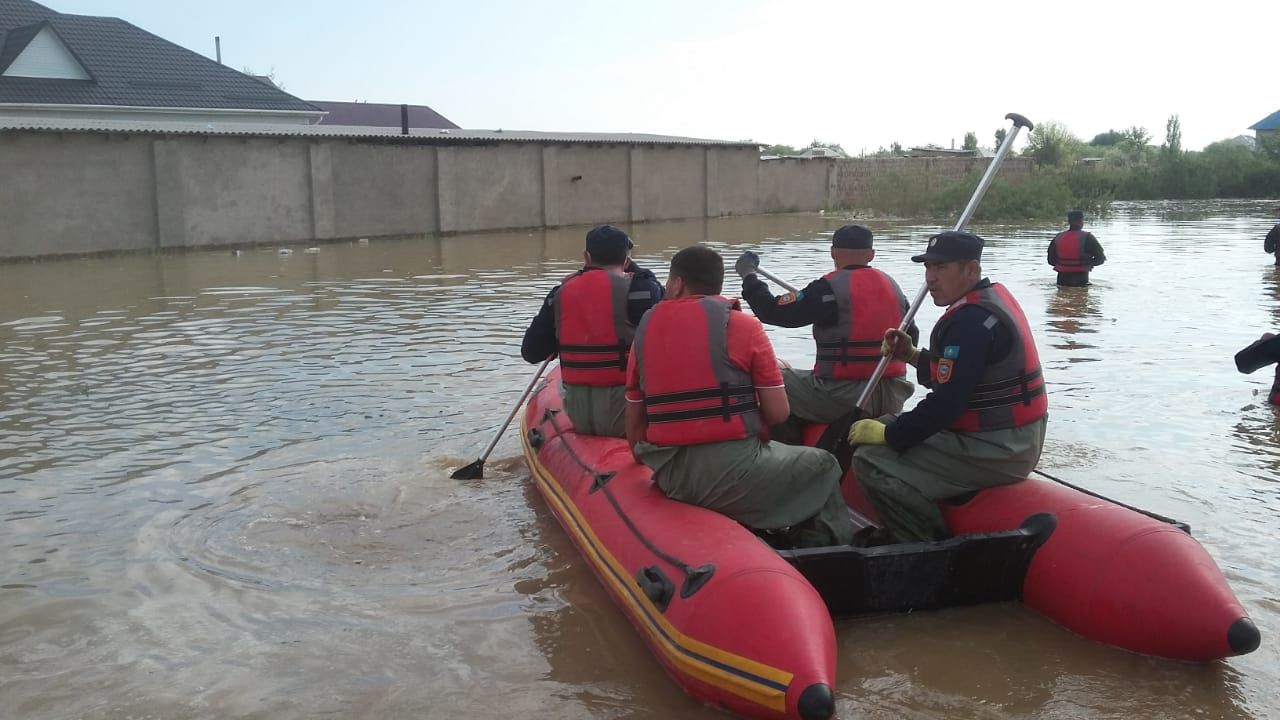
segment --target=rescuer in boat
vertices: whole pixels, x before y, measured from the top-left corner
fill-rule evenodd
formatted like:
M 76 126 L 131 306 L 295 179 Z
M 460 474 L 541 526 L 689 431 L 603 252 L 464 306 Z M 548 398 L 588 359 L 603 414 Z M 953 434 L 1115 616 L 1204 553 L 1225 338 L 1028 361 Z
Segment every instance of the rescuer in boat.
M 888 274 L 869 266 L 875 255 L 872 232 L 862 225 L 850 224 L 834 231 L 830 253 L 835 269 L 798 291 L 775 297 L 756 273 L 760 258 L 753 252 L 745 251 L 734 266 L 742 281 L 742 295 L 756 316 L 765 324 L 791 328 L 811 325 L 816 347 L 816 360 L 813 370 L 782 369 L 782 374 L 792 416 L 808 422 L 832 423 L 853 410 L 880 358 L 880 347 L 885 328 L 898 327 L 909 305 L 899 286 Z M 869 398 L 868 412 L 872 416 L 900 412 L 915 386 L 907 380 L 905 362 L 892 361 Z M 914 343 L 920 334 L 913 322 L 908 331 Z
M 1080 209 L 1072 209 L 1066 213 L 1069 229 L 1058 234 L 1050 242 L 1047 253 L 1047 261 L 1057 272 L 1057 285 L 1078 287 L 1089 285 L 1089 272 L 1095 267 L 1104 263 L 1106 259 L 1102 246 L 1090 232 L 1083 230 L 1084 214 Z
M 585 235 L 584 268 L 566 277 L 548 296 L 524 335 L 520 354 L 528 363 L 537 363 L 559 353 L 564 407 L 577 432 L 594 435 L 625 437 L 625 373 L 632 340 L 641 317 L 663 298 L 663 288 L 651 271 L 639 267 L 629 258 L 633 244 L 625 232 L 613 225 L 599 225 Z
M 1045 435 L 1047 402 L 1038 354 L 1026 317 L 1008 289 L 983 277 L 980 261 L 984 240 L 969 233 L 949 231 L 931 237 L 925 253 L 911 259 L 924 264 L 926 284 L 935 305 L 947 308 L 931 332 L 930 349 L 916 349 L 907 334 L 893 328 L 885 332 L 882 352 L 918 367 L 918 380 L 931 390 L 914 409 L 895 417 L 859 420 L 850 428 L 849 441 L 856 446 L 852 464 L 858 481 L 893 541 L 936 541 L 949 535 L 939 502 L 991 487 L 1023 481 L 1039 460 Z
M 680 251 L 672 258 L 665 299 L 646 315 L 637 330 L 627 376 L 627 438 L 636 460 L 652 468 L 654 481 L 669 498 L 715 510 L 751 528 L 769 531 L 787 529 L 786 538 L 797 546 L 845 545 L 852 539 L 852 524 L 839 488 L 840 468 L 833 454 L 816 448 L 769 442 L 759 437 L 767 425 L 783 421 L 789 413 L 787 396 L 774 352 L 759 320 L 741 311 L 737 302 L 721 296 L 724 273 L 723 258 L 712 249 L 698 244 Z
M 1264 242 L 1264 251 L 1268 253 L 1274 253 L 1276 258 L 1275 264 L 1280 267 L 1280 223 L 1277 223 L 1268 233 L 1265 237 Z M 1280 206 L 1277 206 L 1273 212 L 1280 217 Z

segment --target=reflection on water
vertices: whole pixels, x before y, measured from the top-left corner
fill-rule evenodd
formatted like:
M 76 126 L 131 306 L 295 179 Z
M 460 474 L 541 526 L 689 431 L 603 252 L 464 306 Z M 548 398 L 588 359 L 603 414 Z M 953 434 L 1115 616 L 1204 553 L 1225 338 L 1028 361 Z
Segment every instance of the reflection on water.
M 500 442 L 481 481 L 451 481 L 449 471 L 476 458 L 525 385 L 530 370 L 518 357 L 519 338 L 549 287 L 579 265 L 584 227 L 323 246 L 315 253 L 256 250 L 108 257 L 0 265 L 0 685 L 5 718 L 217 717 L 716 717 L 683 696 L 646 651 L 528 484 L 513 431 Z M 1018 297 L 1037 336 L 1051 397 L 1049 438 L 1042 466 L 1054 475 L 1192 524 L 1268 638 L 1280 630 L 1280 571 L 1270 546 L 1280 521 L 1280 420 L 1265 400 L 1271 373 L 1237 374 L 1231 356 L 1265 330 L 1280 328 L 1280 279 L 1259 247 L 1270 221 L 1265 203 L 1132 203 L 1091 226 L 1110 254 L 1087 288 L 1058 288 L 1043 255 L 1056 223 L 973 227 L 988 239 L 983 269 Z M 1280 678 L 1280 656 L 1271 642 L 1251 656 L 1205 667 L 1148 660 L 1082 641 L 1016 604 L 845 622 L 839 626 L 839 704 L 842 717 L 1264 717 L 1280 715 L 1271 689 Z M 638 260 L 665 280 L 667 261 L 678 248 L 705 241 L 732 258 L 751 248 L 771 272 L 799 286 L 830 270 L 829 233 L 847 219 L 808 214 L 655 223 L 632 228 Z M 910 259 L 939 225 L 873 223 L 880 266 L 913 295 L 924 275 Z M 814 358 L 808 329 L 769 329 L 780 355 L 803 367 Z M 918 318 L 926 334 L 942 311 L 926 303 Z

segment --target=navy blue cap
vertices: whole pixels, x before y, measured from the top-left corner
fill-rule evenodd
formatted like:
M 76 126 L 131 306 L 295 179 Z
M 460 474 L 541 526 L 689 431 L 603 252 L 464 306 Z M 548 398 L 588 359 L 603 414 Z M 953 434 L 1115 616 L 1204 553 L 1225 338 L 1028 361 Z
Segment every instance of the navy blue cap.
M 609 224 L 593 227 L 586 235 L 585 246 L 586 251 L 594 255 L 607 254 L 611 251 L 625 251 L 631 249 L 634 245 L 627 234 L 621 229 Z
M 961 260 L 980 260 L 985 241 L 978 236 L 969 233 L 958 231 L 946 231 L 930 237 L 925 253 L 912 257 L 913 261 L 918 263 L 931 262 L 940 263 Z
M 851 224 L 840 227 L 833 233 L 832 246 L 836 248 L 847 249 L 871 249 L 873 245 L 873 234 L 868 228 L 855 224 Z
M 1066 212 L 1066 217 L 1068 221 L 1079 220 L 1083 220 L 1084 216 L 1083 210 L 1075 209 L 1071 209 Z

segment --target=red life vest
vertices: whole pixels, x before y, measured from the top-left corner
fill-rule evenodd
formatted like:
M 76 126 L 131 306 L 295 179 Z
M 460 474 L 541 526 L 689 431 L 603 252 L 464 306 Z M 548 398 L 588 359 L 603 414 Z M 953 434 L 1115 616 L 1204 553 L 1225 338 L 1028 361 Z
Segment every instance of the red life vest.
M 1067 273 L 1072 272 L 1087 272 L 1091 271 L 1091 266 L 1084 261 L 1083 254 L 1082 231 L 1070 230 L 1060 233 L 1055 239 L 1058 262 L 1054 266 L 1055 271 Z
M 1048 405 L 1038 352 L 1024 313 L 1009 291 L 1001 284 L 994 283 L 987 287 L 973 290 L 948 308 L 935 326 L 931 337 L 930 348 L 939 348 L 946 329 L 959 309 L 974 304 L 989 310 L 1010 333 L 1012 338 L 1011 348 L 1007 356 L 988 366 L 967 404 L 967 408 L 949 427 L 952 431 L 971 432 L 1005 429 L 1024 426 L 1045 417 Z M 938 378 L 939 360 L 931 362 L 933 377 Z
M 749 371 L 731 365 L 728 352 L 728 325 L 732 313 L 740 310 L 739 303 L 719 296 L 693 296 L 660 302 L 644 316 L 637 331 L 634 344 L 640 387 L 643 393 L 647 421 L 646 440 L 656 445 L 677 446 L 703 444 L 745 438 L 759 433 L 763 427 L 754 386 Z
M 813 374 L 819 377 L 841 380 L 864 380 L 870 378 L 881 357 L 880 350 L 886 328 L 900 326 L 906 302 L 899 287 L 887 274 L 869 266 L 836 270 L 824 276 L 832 288 L 837 307 L 837 323 L 827 327 L 812 326 L 816 347 L 816 358 Z M 892 360 L 888 365 L 883 377 L 900 377 L 906 374 L 906 363 Z
M 632 276 L 627 273 L 589 267 L 565 278 L 552 298 L 563 383 L 599 387 L 625 385 L 627 358 L 636 329 L 629 319 L 627 306 Z

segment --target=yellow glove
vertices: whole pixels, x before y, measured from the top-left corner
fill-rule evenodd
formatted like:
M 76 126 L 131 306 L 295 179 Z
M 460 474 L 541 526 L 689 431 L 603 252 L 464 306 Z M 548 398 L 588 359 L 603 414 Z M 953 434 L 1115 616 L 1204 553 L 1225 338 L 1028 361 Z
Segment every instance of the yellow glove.
M 877 420 L 870 419 L 856 421 L 851 427 L 848 436 L 849 442 L 854 445 L 885 445 L 885 424 Z
M 896 328 L 889 328 L 885 332 L 881 347 L 881 354 L 912 364 L 918 359 L 920 350 L 912 344 L 910 336 L 905 332 Z

